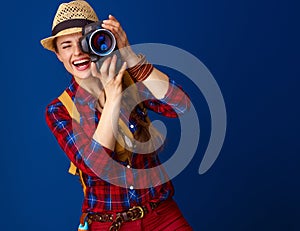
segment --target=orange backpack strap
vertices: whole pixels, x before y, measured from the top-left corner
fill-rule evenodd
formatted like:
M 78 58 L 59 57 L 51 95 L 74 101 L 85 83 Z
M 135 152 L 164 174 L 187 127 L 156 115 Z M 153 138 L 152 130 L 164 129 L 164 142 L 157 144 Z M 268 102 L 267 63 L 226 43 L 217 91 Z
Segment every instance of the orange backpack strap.
M 80 115 L 74 103 L 71 98 L 67 92 L 68 91 L 64 91 L 58 98 L 66 108 L 68 112 L 72 119 L 75 119 L 79 124 L 80 120 Z M 68 172 L 73 175 L 76 175 L 77 173 L 77 168 L 71 161 L 70 166 Z
M 80 120 L 80 115 L 74 103 L 71 98 L 67 92 L 68 91 L 64 91 L 58 98 L 63 104 L 66 108 L 68 112 L 71 117 L 71 118 L 75 119 L 79 124 Z
M 68 112 L 72 119 L 76 120 L 79 124 L 80 122 L 80 114 L 77 109 L 72 99 L 67 92 L 68 91 L 64 91 L 58 98 L 66 108 Z M 128 157 L 130 152 L 125 151 L 125 145 L 123 144 L 119 144 L 117 143 L 115 148 L 120 155 L 119 154 L 119 159 L 123 161 L 125 161 Z M 119 120 L 119 125 L 120 129 L 124 132 L 129 139 L 133 140 L 133 136 L 129 129 L 124 122 L 120 119 Z M 70 165 L 68 172 L 73 175 L 77 175 L 78 174 L 78 170 L 76 166 L 71 162 Z M 119 140 L 122 140 L 121 136 Z

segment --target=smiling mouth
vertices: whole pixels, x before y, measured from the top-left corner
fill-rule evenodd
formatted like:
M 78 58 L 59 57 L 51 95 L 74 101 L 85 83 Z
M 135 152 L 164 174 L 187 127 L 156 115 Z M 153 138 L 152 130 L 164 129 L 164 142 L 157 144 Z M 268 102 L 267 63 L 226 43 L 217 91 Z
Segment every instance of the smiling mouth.
M 81 59 L 83 60 L 78 60 L 73 62 L 73 64 L 76 68 L 80 70 L 85 69 L 89 66 L 90 62 L 90 59 Z

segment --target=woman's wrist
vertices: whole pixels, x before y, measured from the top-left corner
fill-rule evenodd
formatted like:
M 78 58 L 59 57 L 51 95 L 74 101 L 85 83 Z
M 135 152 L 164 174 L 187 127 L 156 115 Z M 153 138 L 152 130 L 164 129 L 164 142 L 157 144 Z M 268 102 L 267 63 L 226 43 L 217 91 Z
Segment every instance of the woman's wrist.
M 139 61 L 140 60 L 138 56 L 134 53 L 135 54 L 133 54 L 126 58 L 127 67 L 130 68 L 136 65 Z
M 152 72 L 154 68 L 153 65 L 148 62 L 145 56 L 146 55 L 140 54 L 136 57 L 138 57 L 138 61 L 135 65 L 128 68 L 127 70 L 131 77 L 133 78 L 137 81 L 142 81 L 146 79 Z
M 127 46 L 127 47 L 120 49 L 120 51 L 123 61 L 125 61 L 127 63 L 127 67 L 129 67 L 129 68 L 134 66 L 139 62 L 139 58 L 136 54 L 135 51 L 134 53 L 130 46 Z

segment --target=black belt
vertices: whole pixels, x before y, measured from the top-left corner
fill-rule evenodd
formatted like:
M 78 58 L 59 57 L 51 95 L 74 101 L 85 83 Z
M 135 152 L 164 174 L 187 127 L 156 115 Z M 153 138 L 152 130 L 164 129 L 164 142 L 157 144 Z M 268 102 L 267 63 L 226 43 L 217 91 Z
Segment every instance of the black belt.
M 149 209 L 153 210 L 154 209 L 158 207 L 161 203 L 162 202 L 150 202 L 148 205 L 134 206 L 125 211 L 117 213 L 116 212 L 115 218 L 113 214 L 95 213 L 88 214 L 87 217 L 88 223 L 90 224 L 93 222 L 112 222 L 112 226 L 111 224 L 109 231 L 118 231 L 120 228 L 122 223 L 125 222 L 134 221 L 140 219 L 142 219 L 145 215 L 146 214 L 150 212 Z

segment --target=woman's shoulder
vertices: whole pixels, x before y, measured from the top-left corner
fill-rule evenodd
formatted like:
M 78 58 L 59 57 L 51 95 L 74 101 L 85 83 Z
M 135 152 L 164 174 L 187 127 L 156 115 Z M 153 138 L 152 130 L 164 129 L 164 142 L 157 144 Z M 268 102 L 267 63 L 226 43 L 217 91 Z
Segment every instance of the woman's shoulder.
M 65 106 L 62 101 L 61 98 L 64 93 L 65 96 L 66 92 L 72 99 L 71 92 L 70 93 L 69 88 L 67 88 L 58 96 L 50 101 L 46 106 L 45 110 L 46 114 L 46 117 L 49 116 L 57 114 L 68 114 L 68 113 Z
M 58 94 L 55 98 L 50 101 L 46 106 L 46 111 L 49 112 L 47 111 L 51 112 L 51 111 L 60 109 L 64 108 L 64 106 L 61 100 L 61 97 L 67 93 L 70 97 L 72 100 L 73 98 L 73 91 L 77 91 L 76 90 L 74 86 L 74 82 L 72 78 L 70 85 L 65 89 L 59 93 Z

